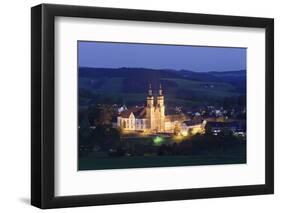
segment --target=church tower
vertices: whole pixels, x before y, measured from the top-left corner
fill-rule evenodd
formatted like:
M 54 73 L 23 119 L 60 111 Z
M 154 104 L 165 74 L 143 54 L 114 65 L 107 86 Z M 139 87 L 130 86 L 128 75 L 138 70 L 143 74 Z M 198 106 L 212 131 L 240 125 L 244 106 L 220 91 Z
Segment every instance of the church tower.
M 148 121 L 148 127 L 153 130 L 155 127 L 155 115 L 154 98 L 152 92 L 151 84 L 150 83 L 149 87 L 147 99 L 146 113 L 146 117 Z
M 157 98 L 156 107 L 157 127 L 157 131 L 162 132 L 166 131 L 165 130 L 165 111 L 164 98 L 161 84 L 160 84 Z

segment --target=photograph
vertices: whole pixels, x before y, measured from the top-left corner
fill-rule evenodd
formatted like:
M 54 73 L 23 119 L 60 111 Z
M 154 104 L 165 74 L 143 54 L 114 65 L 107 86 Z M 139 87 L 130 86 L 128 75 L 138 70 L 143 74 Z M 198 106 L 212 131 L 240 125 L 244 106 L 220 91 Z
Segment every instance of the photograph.
M 28 78 L 30 97 L 8 95 L 12 101 L 20 103 L 19 98 L 30 101 L 30 145 L 18 150 L 30 147 L 28 154 L 31 158 L 29 168 L 7 165 L 12 168 L 23 168 L 31 186 L 28 194 L 31 205 L 43 209 L 128 204 L 133 207 L 134 203 L 160 202 L 201 199 L 205 202 L 210 199 L 256 195 L 248 198 L 246 209 L 252 211 L 258 195 L 267 195 L 268 199 L 274 195 L 274 127 L 275 121 L 274 94 L 274 18 L 278 10 L 263 13 L 254 9 L 252 5 L 243 3 L 248 13 L 227 11 L 223 14 L 214 4 L 201 4 L 201 12 L 190 4 L 184 9 L 157 3 L 155 8 L 150 1 L 148 8 L 125 5 L 70 5 L 45 3 L 32 6 L 30 16 L 31 26 L 26 37 L 30 36 L 30 75 L 22 74 Z M 267 209 L 275 206 L 266 204 L 255 209 Z M 6 113 L 9 120 L 14 124 L 13 113 Z M 198 205 L 188 202 L 189 207 L 198 210 Z M 220 208 L 225 211 L 232 204 L 226 203 Z M 7 42 L 6 52 L 11 52 L 11 42 Z M 7 80 L 6 93 L 11 87 L 11 81 Z M 23 66 L 12 57 L 12 64 Z M 204 213 L 211 205 L 202 205 Z M 5 104 L 18 109 L 19 104 Z M 15 129 L 13 124 L 12 133 L 8 137 L 14 136 Z M 164 212 L 174 209 L 165 207 Z M 24 19 L 15 18 L 16 23 Z M 16 48 L 20 51 L 28 48 Z M 242 204 L 246 198 L 241 197 Z M 230 8 L 228 3 L 223 7 Z M 17 42 L 23 45 L 28 42 Z M 10 28 L 18 32 L 18 28 Z
M 77 41 L 78 65 L 78 126 L 78 170 L 91 170 L 182 166 L 214 165 L 229 164 L 247 164 L 246 148 L 247 144 L 246 135 L 246 87 L 247 71 L 246 66 L 247 48 L 165 44 L 127 43 L 121 42 L 85 41 Z

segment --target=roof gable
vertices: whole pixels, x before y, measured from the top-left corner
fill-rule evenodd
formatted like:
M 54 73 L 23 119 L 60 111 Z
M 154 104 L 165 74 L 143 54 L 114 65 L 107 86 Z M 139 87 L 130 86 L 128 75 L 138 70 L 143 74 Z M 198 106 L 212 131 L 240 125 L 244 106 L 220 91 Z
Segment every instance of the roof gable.
M 129 118 L 131 115 L 132 113 L 134 117 L 137 118 L 145 118 L 146 116 L 146 112 L 145 107 L 133 107 L 135 108 L 131 108 L 127 110 L 123 111 L 120 113 L 121 117 L 125 118 Z

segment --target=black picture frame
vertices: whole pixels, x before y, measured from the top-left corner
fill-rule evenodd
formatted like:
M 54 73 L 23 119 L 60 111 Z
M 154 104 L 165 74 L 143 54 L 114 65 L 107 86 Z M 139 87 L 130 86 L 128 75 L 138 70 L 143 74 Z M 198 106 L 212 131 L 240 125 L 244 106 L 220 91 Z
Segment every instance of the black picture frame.
M 52 208 L 84 206 L 114 204 L 147 202 L 207 198 L 269 194 L 274 193 L 274 20 L 270 18 L 264 18 L 231 16 L 185 13 L 141 10 L 119 9 L 96 7 L 74 6 L 46 4 L 42 4 L 31 8 L 31 113 L 31 204 L 42 209 Z M 154 22 L 192 24 L 245 27 L 260 28 L 264 28 L 266 33 L 265 64 L 266 78 L 265 77 L 266 92 L 266 108 L 265 165 L 265 184 L 257 185 L 235 186 L 216 187 L 212 188 L 185 189 L 153 191 L 121 193 L 65 196 L 57 197 L 54 194 L 55 184 L 54 180 L 55 176 L 54 163 L 54 142 L 55 102 L 54 98 L 55 90 L 54 80 L 55 76 L 54 63 L 55 56 L 54 51 L 54 21 L 57 16 L 70 17 L 95 18 Z

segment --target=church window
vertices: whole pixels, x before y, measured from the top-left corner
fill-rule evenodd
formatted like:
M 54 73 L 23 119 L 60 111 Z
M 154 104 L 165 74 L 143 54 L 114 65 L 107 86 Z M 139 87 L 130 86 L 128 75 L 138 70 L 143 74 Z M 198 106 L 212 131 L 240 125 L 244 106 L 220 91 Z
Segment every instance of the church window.
M 125 119 L 122 123 L 122 127 L 125 128 L 126 128 L 126 123 Z

